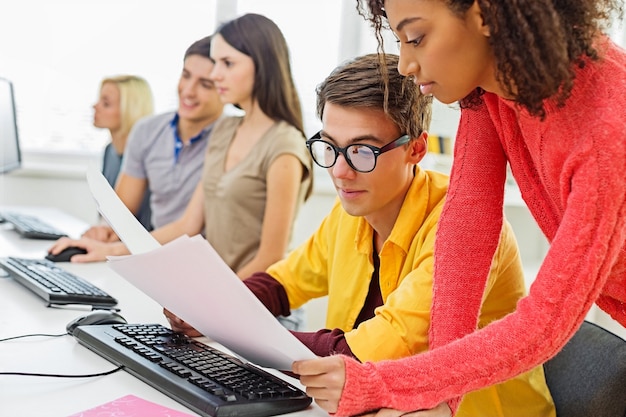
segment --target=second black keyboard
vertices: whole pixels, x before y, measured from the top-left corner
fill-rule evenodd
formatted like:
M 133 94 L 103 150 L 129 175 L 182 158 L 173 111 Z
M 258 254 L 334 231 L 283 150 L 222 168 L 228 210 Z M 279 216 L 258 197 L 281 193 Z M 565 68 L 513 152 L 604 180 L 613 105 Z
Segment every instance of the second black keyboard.
M 4 212 L 0 214 L 4 221 L 12 224 L 16 232 L 27 238 L 38 239 L 55 240 L 68 235 L 37 217 L 28 215 L 10 212 Z
M 312 401 L 304 392 L 285 381 L 251 364 L 243 362 L 233 356 L 157 324 L 79 325 L 72 334 L 80 343 L 117 365 L 121 365 L 130 373 L 203 416 L 226 417 L 242 416 L 251 417 L 264 417 L 297 411 L 308 407 Z
M 109 308 L 117 305 L 117 300 L 101 289 L 86 280 L 63 269 L 52 262 L 45 259 L 32 259 L 12 257 L 0 258 L 0 266 L 5 270 L 18 282 L 42 298 L 50 305 L 57 304 L 57 305 L 78 304 L 90 305 L 96 308 Z

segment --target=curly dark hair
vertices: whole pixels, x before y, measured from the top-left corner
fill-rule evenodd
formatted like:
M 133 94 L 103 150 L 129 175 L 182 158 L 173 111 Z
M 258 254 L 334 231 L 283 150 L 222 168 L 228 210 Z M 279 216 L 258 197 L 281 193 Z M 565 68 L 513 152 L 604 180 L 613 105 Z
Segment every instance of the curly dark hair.
M 616 16 L 623 16 L 624 10 L 623 0 L 477 0 L 485 21 L 491 32 L 489 39 L 497 64 L 497 77 L 505 91 L 532 114 L 541 117 L 545 116 L 544 99 L 553 98 L 558 106 L 562 106 L 573 88 L 576 66 L 583 67 L 587 59 L 598 60 L 600 56 L 593 44 L 599 33 L 604 32 L 608 23 Z M 379 51 L 383 52 L 383 39 L 381 33 L 388 26 L 383 0 L 357 0 L 356 9 L 374 28 L 379 45 Z M 475 0 L 442 0 L 454 14 L 462 17 Z M 477 90 L 460 102 L 466 108 L 479 100 L 483 91 Z

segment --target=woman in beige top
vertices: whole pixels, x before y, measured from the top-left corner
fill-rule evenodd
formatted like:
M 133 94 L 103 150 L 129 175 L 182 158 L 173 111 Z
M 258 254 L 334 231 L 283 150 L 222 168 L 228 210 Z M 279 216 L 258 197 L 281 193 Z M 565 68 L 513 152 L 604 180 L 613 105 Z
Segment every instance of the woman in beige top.
M 264 269 L 285 256 L 298 209 L 310 193 L 312 185 L 312 163 L 305 144 L 306 140 L 303 133 L 301 107 L 291 74 L 287 44 L 279 28 L 268 18 L 255 14 L 247 14 L 222 25 L 213 36 L 210 55 L 215 64 L 210 77 L 224 103 L 234 104 L 244 112 L 243 116 L 224 117 L 214 127 L 207 150 L 202 181 L 197 187 L 184 215 L 176 221 L 154 231 L 153 235 L 161 242 L 167 242 L 183 234 L 194 235 L 204 230 L 207 239 L 229 266 L 242 278 Z

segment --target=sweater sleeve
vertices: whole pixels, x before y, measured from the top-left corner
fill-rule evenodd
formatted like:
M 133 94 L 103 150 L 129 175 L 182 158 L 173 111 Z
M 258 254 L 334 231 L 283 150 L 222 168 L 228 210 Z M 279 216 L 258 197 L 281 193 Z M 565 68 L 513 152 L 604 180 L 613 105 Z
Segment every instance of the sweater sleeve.
M 344 332 L 340 329 L 322 329 L 315 332 L 300 332 L 292 331 L 292 334 L 298 339 L 314 353 L 318 356 L 330 356 L 336 354 L 343 354 L 355 358 L 344 336 Z
M 274 316 L 279 316 L 281 315 L 286 317 L 290 315 L 289 301 L 287 295 L 283 286 L 270 275 L 264 272 L 258 272 L 242 281 L 248 288 L 264 305 Z
M 436 254 L 431 350 L 405 359 L 360 365 L 346 357 L 346 381 L 337 415 L 345 416 L 383 407 L 405 410 L 431 408 L 446 400 L 456 411 L 459 397 L 465 393 L 509 379 L 553 357 L 575 333 L 593 303 L 605 288 L 617 295 L 616 283 L 623 283 L 626 272 L 619 260 L 626 236 L 626 159 L 615 155 L 626 155 L 626 128 L 623 123 L 625 108 L 615 108 L 615 116 L 621 123 L 607 122 L 608 115 L 595 127 L 586 131 L 586 142 L 560 162 L 557 155 L 545 155 L 543 162 L 563 163 L 559 185 L 564 207 L 559 219 L 537 221 L 556 224 L 549 250 L 528 295 L 519 302 L 516 311 L 478 331 L 474 331 L 476 310 L 484 281 L 483 272 L 487 258 L 493 254 L 494 227 L 501 217 L 503 174 L 501 166 L 503 155 L 488 138 L 495 133 L 477 111 L 464 111 L 461 120 L 449 195 L 440 224 Z M 552 129 L 549 140 L 566 142 L 567 129 Z M 547 214 L 535 208 L 535 217 Z M 472 208 L 481 206 L 481 212 L 472 213 Z M 470 124 L 482 130 L 468 131 Z M 615 302 L 624 307 L 624 299 Z M 487 178 L 494 182 L 490 185 L 485 183 Z M 608 285 L 609 275 L 614 279 Z

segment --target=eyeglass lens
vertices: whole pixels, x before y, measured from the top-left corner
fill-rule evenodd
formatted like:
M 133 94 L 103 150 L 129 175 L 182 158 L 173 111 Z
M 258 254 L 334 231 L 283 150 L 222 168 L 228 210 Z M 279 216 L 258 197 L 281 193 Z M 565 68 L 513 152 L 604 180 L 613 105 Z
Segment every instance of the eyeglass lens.
M 376 156 L 371 148 L 358 144 L 348 146 L 345 150 L 344 156 L 348 159 L 349 164 L 356 170 L 366 172 L 373 170 L 376 160 Z M 335 163 L 339 152 L 337 148 L 326 142 L 321 140 L 311 142 L 311 152 L 314 159 L 317 164 L 325 168 L 332 167 Z

